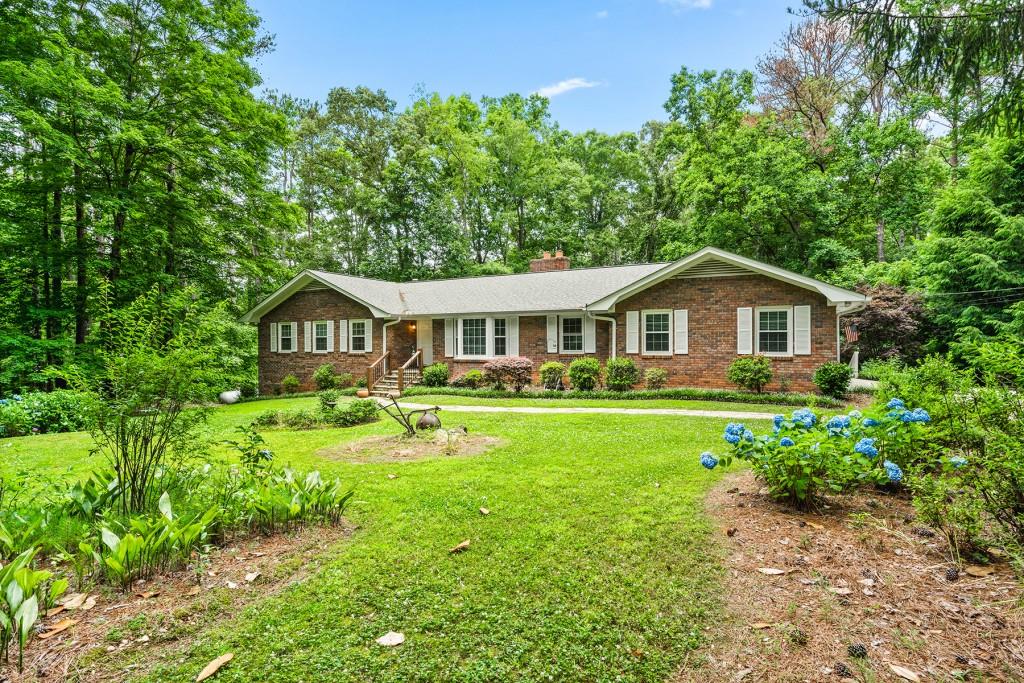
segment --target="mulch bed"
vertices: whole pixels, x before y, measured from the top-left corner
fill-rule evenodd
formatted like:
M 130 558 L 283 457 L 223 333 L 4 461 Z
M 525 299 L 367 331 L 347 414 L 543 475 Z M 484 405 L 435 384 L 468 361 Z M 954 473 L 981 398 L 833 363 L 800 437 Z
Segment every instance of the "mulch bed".
M 326 558 L 324 548 L 351 534 L 353 528 L 346 522 L 336 526 L 308 526 L 287 533 L 249 537 L 213 551 L 203 565 L 137 582 L 129 594 L 106 586 L 88 586 L 88 597 L 83 607 L 63 610 L 42 620 L 40 632 L 44 634 L 65 620 L 75 620 L 72 626 L 46 639 L 32 637 L 26 649 L 23 674 L 14 667 L 0 665 L 0 683 L 21 683 L 27 681 L 122 681 L 129 675 L 139 675 L 147 665 L 125 663 L 134 660 L 152 663 L 175 648 L 182 648 L 205 626 L 237 616 L 246 605 L 274 594 L 315 571 Z M 12 664 L 16 664 L 16 650 L 12 652 Z
M 834 499 L 818 513 L 802 514 L 782 507 L 769 499 L 749 471 L 729 476 L 707 499 L 708 514 L 720 527 L 726 571 L 724 600 L 728 619 L 710 632 L 705 646 L 677 675 L 677 681 L 952 681 L 957 680 L 1024 681 L 1024 617 L 1021 585 L 1006 562 L 962 568 L 955 579 L 946 572 L 953 567 L 944 538 L 917 524 L 907 498 L 874 492 Z M 864 646 L 865 657 L 851 656 L 848 646 Z

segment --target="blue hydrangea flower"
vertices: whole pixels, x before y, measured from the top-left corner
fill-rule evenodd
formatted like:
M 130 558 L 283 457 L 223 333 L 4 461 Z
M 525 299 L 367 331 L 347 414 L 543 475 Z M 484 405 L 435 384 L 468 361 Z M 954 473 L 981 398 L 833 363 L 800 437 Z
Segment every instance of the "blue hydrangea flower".
M 702 453 L 700 457 L 700 462 L 706 469 L 711 470 L 715 468 L 719 462 L 717 458 L 710 452 L 706 452 Z
M 905 404 L 903 400 L 898 398 L 892 398 L 887 404 L 887 408 L 894 410 L 901 410 L 905 409 Z
M 749 429 L 744 429 L 741 437 L 749 442 L 754 442 L 754 436 L 753 432 Z
M 866 427 L 874 427 L 880 425 L 879 421 L 873 418 L 865 418 L 862 424 Z
M 854 447 L 855 452 L 865 455 L 872 459 L 878 456 L 878 450 L 875 444 L 876 439 L 872 438 L 861 438 Z
M 741 438 L 740 435 L 729 433 L 724 434 L 724 439 L 729 443 L 733 445 L 738 444 Z
M 897 483 L 903 479 L 903 473 L 900 467 L 896 464 L 886 459 L 883 464 L 890 482 Z
M 809 408 L 802 408 L 792 412 L 792 421 L 808 429 L 814 426 L 817 420 L 816 415 Z
M 829 419 L 825 427 L 832 433 L 838 433 L 851 426 L 851 419 L 845 415 L 836 415 Z
M 899 414 L 899 418 L 903 423 L 908 424 L 916 421 L 916 420 L 912 412 L 908 410 L 904 410 Z
M 967 465 L 968 461 L 965 457 L 961 456 L 952 456 L 948 458 L 949 464 L 953 466 L 956 470 Z
M 784 415 L 778 414 L 773 417 L 773 423 L 776 428 L 781 427 L 782 422 L 785 420 Z
M 863 416 L 862 415 L 861 411 L 857 410 L 854 410 L 849 413 L 849 417 L 852 419 L 859 419 Z
M 784 437 L 779 442 L 780 446 L 787 447 L 795 446 L 795 442 L 789 437 Z
M 925 409 L 921 408 L 915 408 L 911 413 L 911 421 L 925 423 L 932 421 L 929 414 Z
M 753 433 L 741 423 L 734 423 L 730 422 L 726 427 L 723 437 L 729 443 L 735 445 L 743 438 L 747 438 L 749 440 L 753 441 Z

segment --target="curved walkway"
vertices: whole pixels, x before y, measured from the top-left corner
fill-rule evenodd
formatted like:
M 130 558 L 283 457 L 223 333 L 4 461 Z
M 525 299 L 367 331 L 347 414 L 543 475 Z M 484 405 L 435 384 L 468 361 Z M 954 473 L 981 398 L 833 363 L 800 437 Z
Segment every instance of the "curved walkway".
M 657 408 L 574 407 L 553 407 L 521 406 L 517 407 L 470 405 L 441 405 L 441 412 L 521 413 L 530 414 L 572 414 L 576 413 L 642 415 L 665 415 L 720 418 L 727 419 L 772 419 L 775 413 L 767 413 L 743 411 L 697 410 L 691 409 Z M 399 400 L 401 407 L 411 409 L 423 409 L 433 407 L 427 404 L 411 403 Z

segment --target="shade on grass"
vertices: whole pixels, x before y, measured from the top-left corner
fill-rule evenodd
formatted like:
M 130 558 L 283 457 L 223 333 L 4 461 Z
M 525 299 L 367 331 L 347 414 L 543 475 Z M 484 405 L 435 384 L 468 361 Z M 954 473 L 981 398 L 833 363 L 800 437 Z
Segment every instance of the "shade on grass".
M 236 658 L 218 674 L 217 681 L 602 680 L 662 680 L 678 668 L 716 617 L 721 586 L 715 547 L 702 511 L 701 497 L 717 476 L 699 470 L 698 453 L 718 442 L 725 420 L 660 416 L 579 415 L 447 414 L 446 420 L 504 440 L 500 447 L 482 456 L 387 464 L 352 464 L 322 460 L 315 451 L 370 433 L 398 433 L 390 421 L 348 430 L 266 433 L 279 458 L 306 467 L 314 465 L 359 484 L 349 518 L 360 527 L 351 538 L 326 551 L 331 558 L 321 571 L 196 637 L 182 656 L 166 658 L 150 680 L 191 681 L 207 661 L 230 650 Z M 266 401 L 253 412 L 246 404 L 217 412 L 215 425 L 219 430 L 269 407 Z M 391 630 L 404 632 L 406 644 L 384 649 L 373 640 Z M 467 552 L 451 556 L 447 550 L 466 538 L 473 543 Z

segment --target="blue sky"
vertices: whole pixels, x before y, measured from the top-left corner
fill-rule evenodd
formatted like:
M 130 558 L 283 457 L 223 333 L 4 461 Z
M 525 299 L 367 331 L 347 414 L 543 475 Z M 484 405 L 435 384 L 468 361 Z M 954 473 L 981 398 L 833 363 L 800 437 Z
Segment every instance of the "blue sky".
M 799 0 L 611 0 L 488 2 L 430 2 L 298 0 L 252 0 L 268 31 L 276 36 L 276 50 L 258 61 L 266 87 L 321 101 L 333 86 L 382 88 L 403 107 L 411 102 L 418 87 L 444 94 L 467 93 L 475 97 L 539 91 L 550 94 L 552 115 L 564 127 L 577 132 L 592 128 L 611 133 L 638 129 L 646 120 L 665 117 L 662 106 L 668 94 L 671 75 L 683 64 L 693 69 L 754 68 L 758 56 L 770 49 L 795 19 L 786 8 L 800 5 Z

